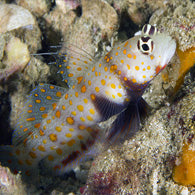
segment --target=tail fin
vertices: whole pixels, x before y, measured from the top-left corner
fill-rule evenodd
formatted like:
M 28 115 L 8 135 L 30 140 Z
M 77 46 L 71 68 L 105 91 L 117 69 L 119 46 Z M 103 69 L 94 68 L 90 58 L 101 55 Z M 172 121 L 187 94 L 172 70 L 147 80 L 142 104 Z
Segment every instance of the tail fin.
M 118 115 L 111 128 L 107 134 L 107 140 L 112 144 L 118 142 L 122 142 L 127 139 L 131 137 L 139 130 L 140 126 L 141 119 L 147 114 L 147 110 L 149 109 L 149 105 L 147 104 L 143 98 L 142 98 L 136 102 L 131 102 L 127 108 Z
M 37 173 L 34 167 L 28 167 L 23 164 L 20 160 L 15 157 L 13 150 L 14 152 L 14 147 L 10 145 L 6 145 L 8 146 L 0 146 L 0 163 L 2 166 L 9 167 L 12 172 L 12 173 L 16 174 L 20 171 L 21 171 L 23 175 L 23 172 L 25 176 L 29 176 L 36 175 Z
M 17 173 L 18 171 L 18 167 L 17 165 L 15 156 L 13 154 L 13 146 L 9 146 L 11 145 L 7 146 L 0 146 L 0 162 L 2 166 L 4 166 L 9 167 L 12 171 L 13 173 Z

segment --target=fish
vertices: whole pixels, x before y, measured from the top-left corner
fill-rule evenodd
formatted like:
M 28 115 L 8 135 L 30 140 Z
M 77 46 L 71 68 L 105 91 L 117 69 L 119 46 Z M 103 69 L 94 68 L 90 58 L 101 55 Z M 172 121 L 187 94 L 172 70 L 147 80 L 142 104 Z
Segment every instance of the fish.
M 97 59 L 83 50 L 70 45 L 66 52 L 58 52 L 56 59 L 56 63 L 63 80 L 70 88 L 61 87 L 54 85 L 41 83 L 32 91 L 25 105 L 12 136 L 12 146 L 0 146 L 0 161 L 2 165 L 8 166 L 14 171 L 20 171 L 27 175 L 31 175 L 41 168 L 55 175 L 60 175 L 73 169 L 94 145 L 98 139 L 103 139 L 111 143 L 115 144 L 130 137 L 134 131 L 135 132 L 139 125 L 141 116 L 145 111 L 147 104 L 142 97 L 142 95 L 149 84 L 167 65 L 175 53 L 176 43 L 174 39 L 165 32 L 160 32 L 154 25 L 146 24 L 138 34 L 115 47 L 103 57 Z M 98 124 L 111 118 L 113 116 L 117 116 L 115 120 L 108 131 L 101 136 L 102 131 Z

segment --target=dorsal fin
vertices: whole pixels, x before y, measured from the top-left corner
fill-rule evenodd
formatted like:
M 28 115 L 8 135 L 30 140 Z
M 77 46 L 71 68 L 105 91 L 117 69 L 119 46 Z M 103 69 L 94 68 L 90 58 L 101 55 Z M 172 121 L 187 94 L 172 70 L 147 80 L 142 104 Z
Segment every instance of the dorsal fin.
M 57 65 L 59 69 L 58 73 L 59 73 L 62 75 L 63 79 L 68 85 L 70 87 L 78 82 L 78 78 L 86 74 L 87 71 L 91 70 L 93 66 L 96 61 L 96 59 L 84 50 L 77 47 L 77 46 L 70 44 L 63 46 L 63 47 L 57 55 L 55 56 L 56 60 L 56 65 Z
M 49 110 L 56 106 L 56 103 L 67 90 L 67 89 L 60 87 L 52 85 L 47 84 L 43 84 L 41 83 L 33 90 L 28 98 L 27 102 L 26 102 L 22 113 L 19 119 L 13 134 L 13 138 L 12 143 L 15 145 L 19 144 L 22 140 L 26 139 L 32 132 L 39 128 L 41 121 L 46 117 Z

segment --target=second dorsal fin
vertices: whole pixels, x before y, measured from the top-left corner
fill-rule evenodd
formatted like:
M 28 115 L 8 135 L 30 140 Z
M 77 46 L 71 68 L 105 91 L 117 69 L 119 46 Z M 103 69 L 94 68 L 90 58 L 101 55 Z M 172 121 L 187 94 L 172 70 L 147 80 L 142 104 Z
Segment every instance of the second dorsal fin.
M 31 93 L 25 105 L 22 113 L 20 119 L 19 117 L 18 122 L 14 131 L 13 136 L 12 143 L 15 145 L 19 144 L 20 142 L 24 140 L 36 130 L 38 130 L 41 122 L 47 115 L 50 109 L 54 108 L 59 99 L 63 96 L 67 89 L 60 87 L 52 85 L 46 84 L 39 84 Z

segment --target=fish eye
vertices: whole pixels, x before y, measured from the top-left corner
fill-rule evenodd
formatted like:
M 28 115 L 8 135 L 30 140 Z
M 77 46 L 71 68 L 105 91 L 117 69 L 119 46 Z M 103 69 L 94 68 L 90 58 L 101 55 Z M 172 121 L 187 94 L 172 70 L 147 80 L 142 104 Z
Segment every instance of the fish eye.
M 152 39 L 148 36 L 144 36 L 142 37 L 138 40 L 137 45 L 138 50 L 140 50 L 143 54 L 148 55 L 152 53 L 154 47 L 154 43 Z
M 148 51 L 149 50 L 149 46 L 147 44 L 143 44 L 142 47 L 143 52 L 144 51 Z

